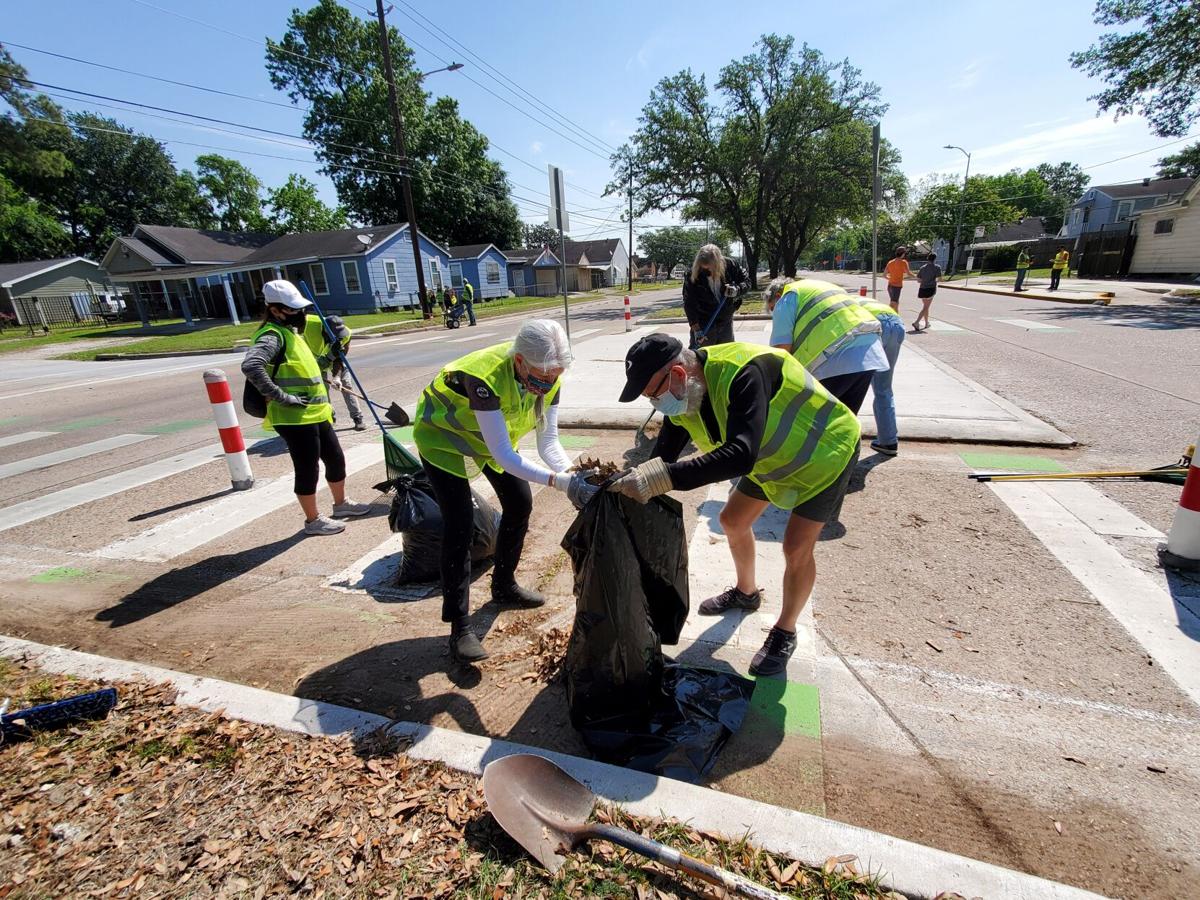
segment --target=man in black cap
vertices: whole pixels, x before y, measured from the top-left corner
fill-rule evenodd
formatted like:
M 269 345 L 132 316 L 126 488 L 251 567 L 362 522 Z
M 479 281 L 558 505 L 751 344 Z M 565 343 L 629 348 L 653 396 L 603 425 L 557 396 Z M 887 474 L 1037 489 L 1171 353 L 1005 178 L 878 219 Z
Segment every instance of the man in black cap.
M 701 615 L 717 615 L 732 609 L 756 610 L 762 601 L 756 584 L 753 524 L 771 503 L 792 512 L 783 540 L 784 568 L 782 613 L 750 665 L 752 675 L 773 675 L 783 672 L 796 646 L 795 624 L 813 588 L 816 572 L 813 550 L 823 525 L 840 505 L 859 454 L 860 427 L 854 414 L 830 394 L 788 352 L 775 348 L 735 342 L 692 351 L 667 334 L 655 333 L 641 339 L 626 353 L 627 381 L 619 401 L 623 403 L 645 396 L 666 417 L 651 459 L 627 472 L 609 488 L 642 502 L 674 489 L 689 490 L 732 478 L 740 479 L 719 516 L 735 563 L 737 583 L 721 594 L 707 599 L 698 607 Z M 690 439 L 702 453 L 681 462 L 677 459 Z

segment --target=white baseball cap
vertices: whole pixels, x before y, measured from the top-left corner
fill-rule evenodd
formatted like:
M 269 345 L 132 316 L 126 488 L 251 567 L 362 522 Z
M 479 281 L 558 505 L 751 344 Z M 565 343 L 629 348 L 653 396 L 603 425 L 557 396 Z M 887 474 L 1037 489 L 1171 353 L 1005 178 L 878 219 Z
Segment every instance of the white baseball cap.
M 264 299 L 267 304 L 280 305 L 295 310 L 304 309 L 312 305 L 289 280 L 278 279 L 264 283 L 262 288 Z

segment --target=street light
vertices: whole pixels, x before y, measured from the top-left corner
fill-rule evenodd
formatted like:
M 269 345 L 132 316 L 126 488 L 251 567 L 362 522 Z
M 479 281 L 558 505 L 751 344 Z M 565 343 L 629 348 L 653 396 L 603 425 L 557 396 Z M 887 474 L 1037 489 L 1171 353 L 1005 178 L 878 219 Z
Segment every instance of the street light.
M 456 71 L 464 67 L 463 63 L 453 62 L 447 66 L 419 74 L 418 79 L 422 80 L 430 75 L 445 71 L 449 72 Z
M 967 159 L 966 170 L 964 177 L 964 186 L 962 195 L 960 201 L 955 234 L 954 249 L 954 255 L 950 261 L 950 275 L 955 274 L 955 263 L 958 255 L 964 206 L 969 176 L 969 171 L 971 158 L 971 154 L 964 149 L 956 145 L 944 145 L 944 149 L 957 149 L 965 155 Z

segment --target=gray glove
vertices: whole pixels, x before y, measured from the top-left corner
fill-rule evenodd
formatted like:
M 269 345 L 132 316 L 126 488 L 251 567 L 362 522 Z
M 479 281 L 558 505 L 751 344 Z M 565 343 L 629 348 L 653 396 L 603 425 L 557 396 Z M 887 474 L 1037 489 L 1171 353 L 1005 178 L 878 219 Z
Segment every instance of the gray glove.
M 589 483 L 587 479 L 597 474 L 596 469 L 571 473 L 558 473 L 555 478 L 555 486 L 564 492 L 577 510 L 582 510 L 587 503 L 599 492 L 599 487 Z
M 285 394 L 280 402 L 287 406 L 297 407 L 306 406 L 311 402 L 311 398 L 290 394 Z
M 652 498 L 668 492 L 673 488 L 667 465 L 661 458 L 655 458 L 633 468 L 623 475 L 609 487 L 610 491 L 620 493 L 642 503 L 646 503 Z

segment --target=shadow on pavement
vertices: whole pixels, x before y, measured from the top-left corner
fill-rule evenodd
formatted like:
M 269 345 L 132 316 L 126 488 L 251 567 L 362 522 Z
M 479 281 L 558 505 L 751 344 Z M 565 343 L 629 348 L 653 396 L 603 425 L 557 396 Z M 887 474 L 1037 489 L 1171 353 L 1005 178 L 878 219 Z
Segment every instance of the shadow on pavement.
M 234 490 L 231 488 L 218 491 L 202 497 L 191 499 L 132 516 L 126 521 L 133 522 L 138 522 L 183 509 L 232 494 Z
M 1174 603 L 1181 632 L 1192 640 L 1200 642 L 1200 573 L 1194 574 L 1168 569 L 1164 569 L 1169 590 Z
M 1020 312 L 1041 313 L 1046 318 L 1054 319 L 1064 323 L 1079 322 L 1085 323 L 1092 319 L 1103 319 L 1105 325 L 1155 330 L 1173 330 L 1185 328 L 1200 328 L 1200 305 L 1189 304 L 1176 306 L 1156 305 L 1113 305 L 1101 307 L 1089 306 L 1077 306 L 1070 308 L 1054 308 L 1048 309 L 1043 305 Z

